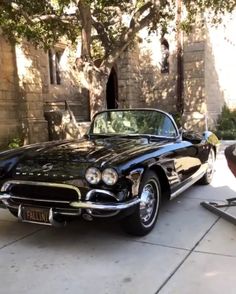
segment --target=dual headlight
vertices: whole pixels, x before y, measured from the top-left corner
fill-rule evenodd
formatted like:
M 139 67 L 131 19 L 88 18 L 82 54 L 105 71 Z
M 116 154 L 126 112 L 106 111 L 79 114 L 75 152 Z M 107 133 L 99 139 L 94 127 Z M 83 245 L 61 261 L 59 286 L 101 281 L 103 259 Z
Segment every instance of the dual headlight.
M 110 168 L 106 168 L 102 173 L 98 168 L 94 167 L 91 167 L 87 169 L 85 176 L 85 177 L 89 184 L 95 185 L 99 183 L 102 180 L 105 184 L 110 186 L 116 184 L 118 180 L 118 176 L 117 172 L 114 169 Z

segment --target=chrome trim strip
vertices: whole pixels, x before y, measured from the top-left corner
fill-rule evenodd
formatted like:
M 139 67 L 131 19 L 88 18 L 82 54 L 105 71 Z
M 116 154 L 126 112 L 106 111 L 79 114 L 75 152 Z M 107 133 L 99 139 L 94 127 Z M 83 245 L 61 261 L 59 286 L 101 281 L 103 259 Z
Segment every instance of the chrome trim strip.
M 195 176 L 194 175 L 190 178 L 188 183 L 187 183 L 182 187 L 170 195 L 170 198 L 171 200 L 180 194 L 191 186 L 203 177 L 206 171 L 207 170 L 205 170 L 201 172 Z
M 11 198 L 11 195 L 7 194 L 0 194 L 0 200 L 3 200 L 1 201 L 6 200 L 7 200 Z
M 117 210 L 115 212 L 111 212 L 107 214 L 103 214 L 101 215 L 91 212 L 92 213 L 87 213 L 90 215 L 97 218 L 107 218 L 115 216 L 121 211 Z
M 52 226 L 61 227 L 66 225 L 66 221 L 61 222 L 61 223 L 55 220 L 54 217 L 54 212 L 52 208 L 50 208 L 49 215 L 49 221 Z
M 81 198 L 81 194 L 79 188 L 75 186 L 67 184 L 55 183 L 43 182 L 27 181 L 15 180 L 12 180 L 5 182 L 1 188 L 1 192 L 5 192 L 9 186 L 9 185 L 13 184 L 17 185 L 22 184 L 29 185 L 42 186 L 53 187 L 64 188 L 71 189 L 76 191 L 78 195 L 78 200 L 82 199 Z
M 20 220 L 21 222 L 35 224 L 39 225 L 52 226 L 52 224 L 50 223 L 45 223 L 33 221 L 30 221 Z
M 87 209 L 108 210 L 106 211 L 115 210 L 123 210 L 131 207 L 140 203 L 140 198 L 137 197 L 125 202 L 120 202 L 104 203 L 100 202 L 84 201 L 86 202 L 76 201 L 71 202 L 63 201 L 59 201 L 40 199 L 36 199 L 26 198 L 22 197 L 12 196 L 9 194 L 2 194 L 0 198 L 7 207 L 11 207 L 11 205 L 8 201 L 9 199 L 13 199 L 31 200 L 36 202 L 38 201 L 56 203 L 66 203 L 70 205 L 71 207 L 81 209 Z M 94 189 L 87 193 L 86 198 L 86 199 L 90 197 L 93 193 L 97 193 L 97 192 L 112 196 L 113 197 L 117 200 L 118 199 L 116 195 L 111 192 L 104 190 Z
M 94 190 L 90 190 L 86 195 L 86 201 L 89 200 L 91 199 L 89 198 L 91 198 L 93 194 L 97 193 L 104 194 L 110 196 L 114 198 L 118 201 L 119 201 L 118 195 L 117 197 L 113 192 L 112 194 L 112 192 L 100 189 L 92 189 Z
M 23 221 L 22 216 L 21 209 L 22 211 L 22 207 L 23 206 L 19 205 L 18 210 L 18 219 L 21 221 Z
M 88 201 L 86 202 L 72 202 L 71 201 L 70 206 L 77 208 L 85 209 L 89 209 L 108 210 L 123 210 L 131 207 L 140 203 L 140 198 L 137 198 L 121 203 L 101 203 Z
M 12 199 L 27 200 L 37 202 L 55 203 L 69 204 L 71 202 L 69 201 L 50 200 L 44 199 L 30 198 L 18 196 L 12 196 L 9 194 L 5 194 L 2 196 L 0 196 L 0 200 L 5 199 L 5 200 L 8 199 Z
M 54 213 L 61 214 L 59 215 L 76 216 L 80 216 L 81 214 L 81 209 L 65 208 L 54 207 L 53 210 L 54 208 Z M 21 204 L 17 205 L 17 204 L 15 205 L 10 203 L 6 201 L 4 201 L 4 207 L 2 207 L 6 209 L 8 208 L 12 208 L 18 210 L 18 209 Z M 47 208 L 46 206 L 45 208 Z

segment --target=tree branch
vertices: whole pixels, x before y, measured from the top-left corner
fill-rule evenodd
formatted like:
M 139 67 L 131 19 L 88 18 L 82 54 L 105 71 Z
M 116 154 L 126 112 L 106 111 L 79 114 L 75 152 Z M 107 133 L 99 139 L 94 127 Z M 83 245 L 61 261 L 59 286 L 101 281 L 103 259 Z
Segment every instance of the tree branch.
M 29 16 L 23 7 L 22 7 L 15 2 L 6 0 L 1 0 L 0 5 L 5 4 L 9 5 L 14 11 L 18 12 L 23 16 L 27 23 L 32 25 L 41 22 L 51 20 L 57 20 L 63 23 L 69 23 L 73 20 L 77 20 L 76 15 L 75 13 L 58 15 L 54 14 L 41 15 L 37 15 Z
M 156 13 L 156 10 L 154 6 L 151 2 L 148 2 L 142 6 L 134 15 L 130 22 L 130 25 L 128 29 L 123 32 L 119 41 L 119 44 L 109 56 L 103 63 L 102 66 L 109 67 L 113 66 L 112 65 L 115 61 L 120 55 L 130 44 L 133 40 L 136 34 L 145 27 L 149 25 L 151 22 Z M 140 20 L 138 20 L 138 19 L 145 11 L 150 10 L 149 13 Z
M 107 49 L 110 45 L 111 43 L 109 38 L 108 37 L 107 32 L 106 34 L 105 29 L 102 23 L 97 21 L 93 18 L 92 19 L 92 24 L 94 28 L 95 28 L 97 32 L 100 37 L 100 39 L 104 48 L 106 52 L 106 55 L 108 50 Z
M 139 21 L 135 20 L 135 17 L 131 20 L 129 28 L 123 33 L 118 46 L 111 52 L 109 56 L 102 64 L 102 66 L 107 67 L 111 67 L 122 52 L 126 51 L 125 50 L 130 44 L 133 40 L 136 34 L 145 27 L 149 25 L 151 23 L 152 19 L 152 18 L 156 13 L 154 9 L 152 9 L 144 18 Z M 149 4 L 147 7 L 150 8 Z

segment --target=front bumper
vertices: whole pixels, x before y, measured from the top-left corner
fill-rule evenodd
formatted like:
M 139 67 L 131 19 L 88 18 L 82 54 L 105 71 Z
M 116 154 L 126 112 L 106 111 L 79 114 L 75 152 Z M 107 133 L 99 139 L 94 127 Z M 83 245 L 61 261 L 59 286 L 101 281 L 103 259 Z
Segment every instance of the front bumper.
M 86 197 L 86 201 L 79 200 L 68 203 L 71 208 L 57 208 L 57 202 L 53 202 L 53 206 L 52 208 L 56 209 L 60 214 L 69 215 L 74 214 L 69 211 L 72 211 L 77 209 L 79 210 L 83 209 L 90 210 L 113 211 L 120 211 L 125 210 L 134 206 L 140 203 L 140 198 L 136 197 L 132 199 L 127 201 L 117 202 L 97 202 L 89 201 L 90 197 Z M 20 204 L 12 204 L 11 201 L 18 200 L 22 200 L 22 206 L 23 204 L 25 199 L 14 195 L 14 196 L 4 192 L 0 192 L 0 200 L 5 208 L 9 208 L 18 209 L 19 205 Z M 35 206 L 37 206 L 38 199 L 31 198 L 30 200 L 35 202 Z M 98 190 L 92 190 L 89 192 L 89 196 L 92 195 L 92 192 L 97 193 Z M 101 193 L 107 194 L 108 192 L 104 190 L 99 190 L 100 194 Z M 43 199 L 45 200 L 40 199 L 41 202 L 45 202 L 46 205 L 47 201 L 47 200 Z M 50 208 L 52 205 L 52 201 L 50 201 Z M 30 199 L 28 198 L 27 198 L 28 201 Z M 115 194 L 114 197 L 115 199 Z
M 6 208 L 13 212 L 21 221 L 21 212 L 27 207 L 35 211 L 46 209 L 49 213 L 49 217 L 48 224 L 55 225 L 55 219 L 65 219 L 66 216 L 77 216 L 82 215 L 85 219 L 90 220 L 94 217 L 98 217 L 102 218 L 115 216 L 121 212 L 129 209 L 140 203 L 140 199 L 138 196 L 125 200 L 121 195 L 117 195 L 111 191 L 103 189 L 93 189 L 86 192 L 82 199 L 80 188 L 73 185 L 61 183 L 36 182 L 30 181 L 12 180 L 4 183 L 1 188 L 0 197 L 0 207 Z M 14 189 L 16 187 L 20 187 L 20 190 Z M 26 188 L 26 190 L 21 190 Z

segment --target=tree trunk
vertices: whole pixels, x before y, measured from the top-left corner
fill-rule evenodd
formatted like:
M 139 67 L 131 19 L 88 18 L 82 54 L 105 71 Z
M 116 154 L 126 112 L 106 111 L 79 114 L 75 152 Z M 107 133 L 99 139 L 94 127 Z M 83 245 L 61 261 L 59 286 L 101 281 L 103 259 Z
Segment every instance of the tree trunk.
M 91 59 L 91 47 L 90 49 L 91 43 L 91 32 L 92 28 L 91 19 L 91 15 L 90 6 L 85 2 L 87 1 L 79 1 L 78 6 L 80 14 L 81 20 L 82 29 L 81 30 L 81 36 L 82 40 L 81 45 L 81 57 L 87 61 Z
M 94 68 L 91 73 L 91 70 L 89 74 L 88 85 L 89 90 L 90 106 L 90 117 L 92 118 L 96 112 L 103 110 L 107 108 L 106 97 L 106 88 L 108 80 L 109 75 L 104 73 L 104 71 L 99 69 L 94 70 Z

